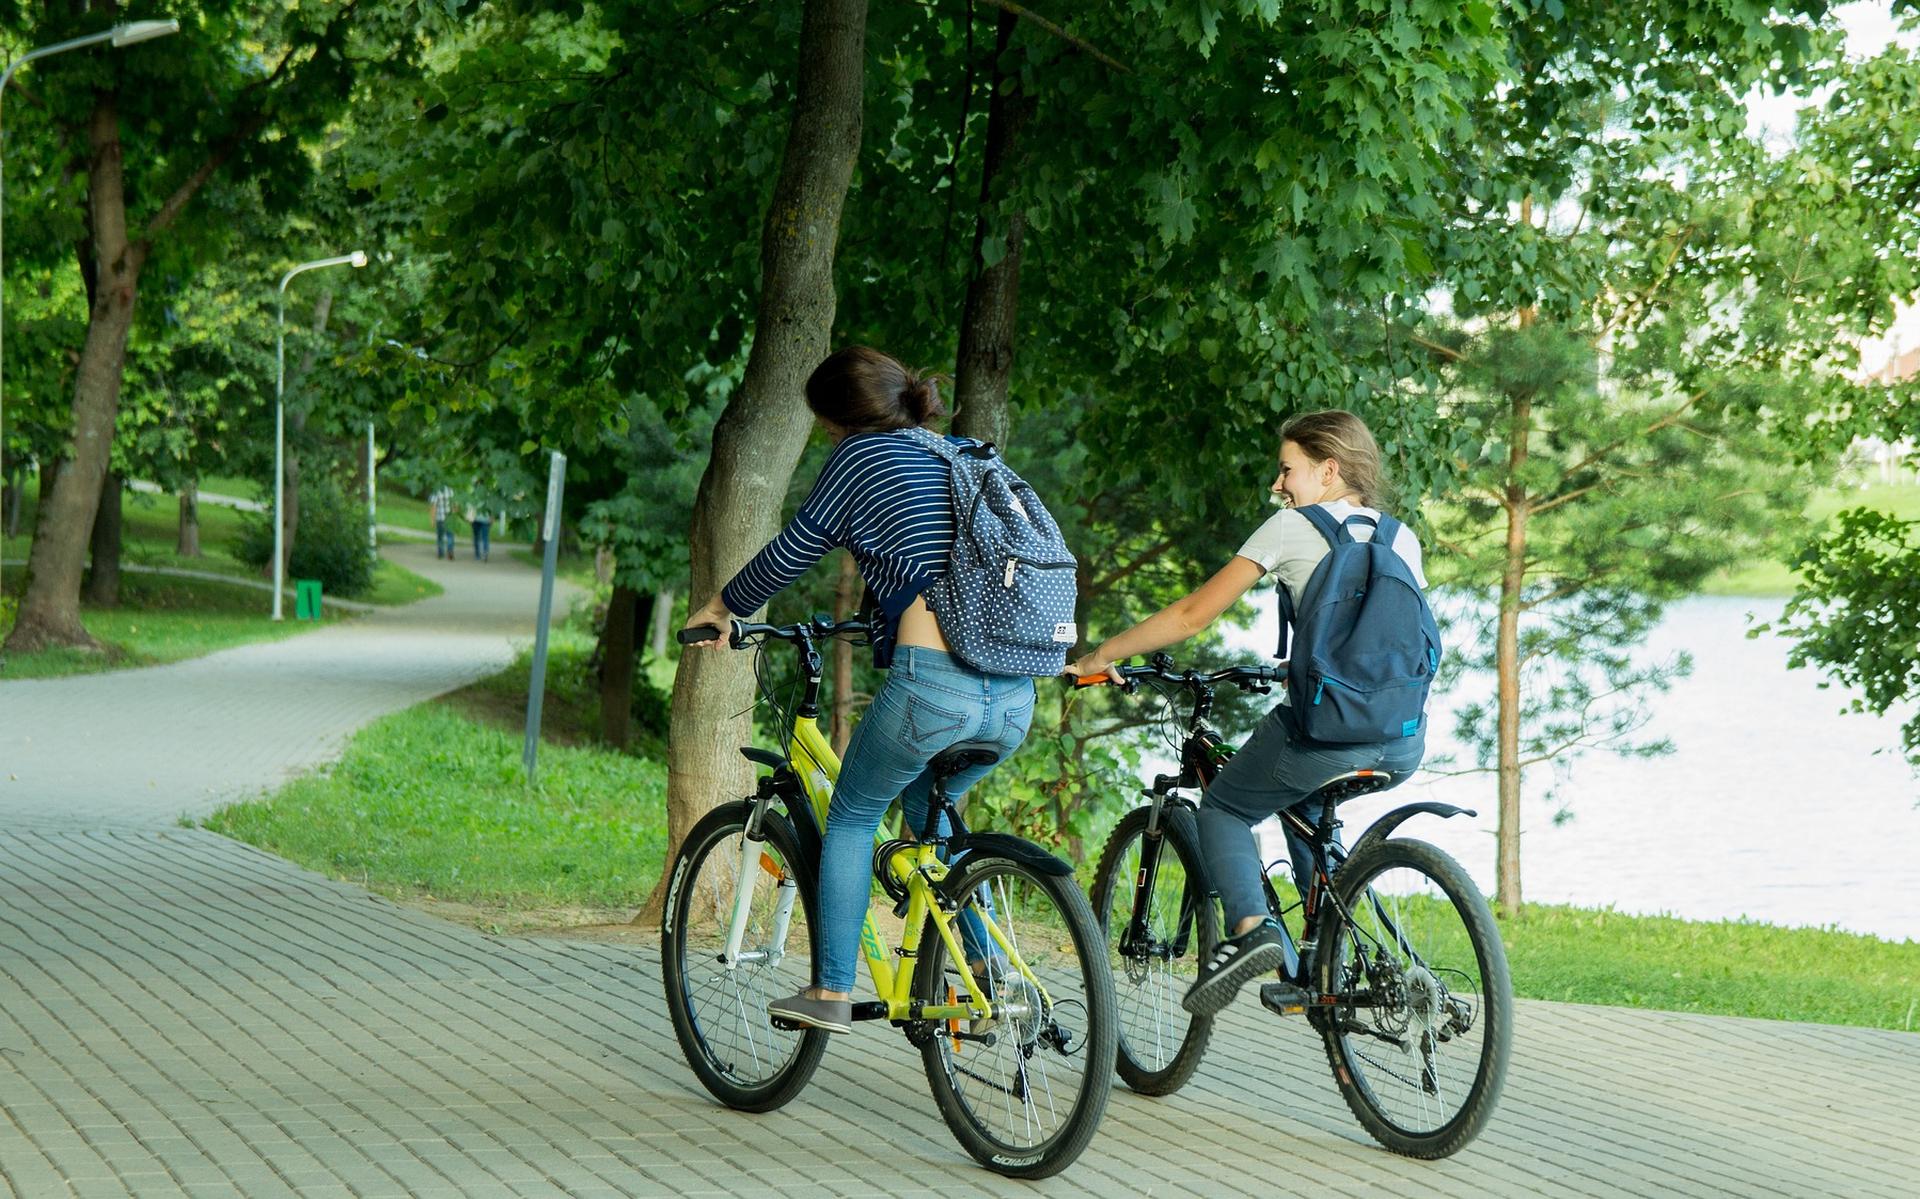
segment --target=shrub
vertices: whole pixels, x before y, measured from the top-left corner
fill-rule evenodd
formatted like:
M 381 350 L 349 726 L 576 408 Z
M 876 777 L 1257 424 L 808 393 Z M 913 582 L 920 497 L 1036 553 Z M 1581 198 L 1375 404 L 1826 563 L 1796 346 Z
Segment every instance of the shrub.
M 302 479 L 299 488 L 299 521 L 288 570 L 290 579 L 319 579 L 326 593 L 348 597 L 363 595 L 372 588 L 373 563 L 369 550 L 369 530 L 364 509 L 348 501 L 333 478 L 320 474 Z M 271 512 L 245 515 L 237 552 L 242 561 L 264 568 L 271 561 L 273 536 Z

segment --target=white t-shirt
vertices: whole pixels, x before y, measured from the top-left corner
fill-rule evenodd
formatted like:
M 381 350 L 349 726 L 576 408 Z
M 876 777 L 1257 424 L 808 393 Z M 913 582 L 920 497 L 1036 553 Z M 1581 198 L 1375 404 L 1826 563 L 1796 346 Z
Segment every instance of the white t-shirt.
M 1297 605 L 1316 565 L 1331 551 L 1328 542 L 1301 512 L 1285 508 L 1268 519 L 1248 538 L 1237 554 L 1260 565 L 1265 573 L 1274 573 Z M 1407 562 L 1416 581 L 1424 591 L 1428 586 L 1422 569 L 1422 550 L 1412 531 L 1402 524 L 1392 548 Z M 1379 520 L 1381 514 L 1377 510 L 1360 507 L 1342 500 L 1318 504 L 1339 523 L 1357 514 Z M 1348 530 L 1357 541 L 1371 540 L 1374 525 L 1354 524 Z

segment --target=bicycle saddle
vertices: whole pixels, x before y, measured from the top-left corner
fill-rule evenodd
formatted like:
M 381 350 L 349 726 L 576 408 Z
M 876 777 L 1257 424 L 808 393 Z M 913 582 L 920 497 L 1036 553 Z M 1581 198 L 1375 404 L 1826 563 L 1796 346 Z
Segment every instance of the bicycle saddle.
M 1336 804 L 1384 789 L 1391 784 L 1393 777 L 1389 772 L 1374 770 L 1356 770 L 1334 777 L 1317 787 L 1310 798 L 1327 803 Z
M 943 782 L 971 767 L 996 763 L 1001 759 L 1001 748 L 996 745 L 981 743 L 960 743 L 941 751 L 928 763 L 936 780 Z

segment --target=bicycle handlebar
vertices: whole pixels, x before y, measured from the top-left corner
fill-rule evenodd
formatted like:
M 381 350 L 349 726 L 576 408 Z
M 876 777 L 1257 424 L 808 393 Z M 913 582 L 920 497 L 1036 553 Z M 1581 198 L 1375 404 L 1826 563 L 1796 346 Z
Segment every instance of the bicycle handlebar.
M 730 647 L 738 649 L 766 640 L 782 640 L 798 645 L 838 637 L 870 637 L 871 629 L 867 622 L 859 619 L 837 622 L 824 615 L 818 615 L 809 620 L 786 626 L 779 626 L 734 620 L 729 622 L 726 631 L 712 625 L 684 627 L 676 636 L 680 644 L 693 644 L 725 637 Z
M 1223 683 L 1230 683 L 1246 691 L 1267 691 L 1271 685 L 1284 679 L 1285 669 L 1275 666 L 1235 666 L 1208 672 L 1174 670 L 1171 658 L 1157 653 L 1149 665 L 1117 665 L 1123 691 L 1132 692 L 1138 679 L 1152 678 L 1191 688 L 1212 688 Z M 1074 689 L 1112 684 L 1110 676 L 1103 674 L 1074 677 L 1067 680 Z

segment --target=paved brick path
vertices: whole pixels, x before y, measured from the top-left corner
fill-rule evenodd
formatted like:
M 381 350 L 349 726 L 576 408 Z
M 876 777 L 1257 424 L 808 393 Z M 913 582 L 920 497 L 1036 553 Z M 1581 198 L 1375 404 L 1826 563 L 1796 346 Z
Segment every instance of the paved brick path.
M 973 1166 L 947 1135 L 902 1038 L 873 1026 L 837 1042 L 811 1088 L 784 1111 L 752 1117 L 716 1108 L 686 1072 L 660 1006 L 657 952 L 646 946 L 491 937 L 409 911 L 211 834 L 170 826 L 177 816 L 325 757 L 352 724 L 459 682 L 505 658 L 509 637 L 526 634 L 531 572 L 408 561 L 449 584 L 448 598 L 187 666 L 60 684 L 0 683 L 0 766 L 21 776 L 0 790 L 0 1195 L 613 1196 L 644 1195 L 1214 1196 L 1223 1194 L 1648 1196 L 1913 1195 L 1920 1192 L 1920 1035 L 1524 1002 L 1506 1097 L 1487 1134 L 1453 1161 L 1417 1164 L 1377 1150 L 1344 1110 L 1316 1041 L 1243 1001 L 1230 1010 L 1200 1073 L 1179 1096 L 1150 1101 L 1117 1089 L 1101 1132 L 1076 1167 L 1046 1184 L 1009 1184 Z M 274 690 L 307 700 L 308 721 L 256 713 Z M 132 731 L 177 709 L 176 743 Z M 96 733 L 88 740 L 60 730 L 84 712 Z

